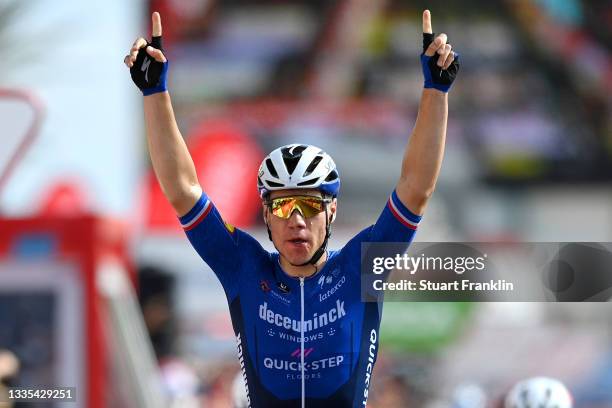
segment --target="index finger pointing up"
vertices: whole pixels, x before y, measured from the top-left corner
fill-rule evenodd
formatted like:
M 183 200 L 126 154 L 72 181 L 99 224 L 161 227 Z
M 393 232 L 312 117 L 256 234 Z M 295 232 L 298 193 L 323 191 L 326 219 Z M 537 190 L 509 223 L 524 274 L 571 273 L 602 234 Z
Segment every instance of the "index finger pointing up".
M 162 35 L 162 31 L 161 18 L 159 13 L 155 11 L 152 15 L 152 36 L 155 37 L 161 37 Z
M 432 34 L 433 32 L 431 22 L 431 16 L 430 11 L 426 9 L 423 13 L 423 33 L 427 33 Z

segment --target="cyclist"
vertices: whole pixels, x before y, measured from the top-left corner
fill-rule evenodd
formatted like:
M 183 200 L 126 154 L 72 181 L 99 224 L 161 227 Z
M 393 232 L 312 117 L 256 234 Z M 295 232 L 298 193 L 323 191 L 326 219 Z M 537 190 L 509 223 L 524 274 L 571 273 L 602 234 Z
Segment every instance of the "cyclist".
M 163 53 L 161 19 L 157 12 L 152 15 L 153 36 L 150 43 L 142 38 L 137 39 L 124 61 L 130 69 L 133 80 L 143 93 L 147 138 L 154 170 L 165 195 L 175 209 L 191 243 L 221 282 L 226 294 L 238 347 L 239 359 L 246 387 L 248 405 L 256 407 L 354 407 L 366 405 L 373 366 L 376 360 L 382 304 L 361 302 L 360 294 L 360 243 L 368 242 L 411 242 L 427 202 L 433 191 L 442 161 L 445 139 L 448 103 L 447 94 L 458 70 L 458 61 L 444 33 L 434 38 L 428 9 L 423 14 L 423 52 L 421 59 L 425 80 L 418 117 L 406 150 L 399 180 L 375 224 L 363 230 L 338 251 L 328 251 L 327 243 L 336 214 L 340 179 L 334 160 L 320 148 L 303 144 L 292 144 L 275 149 L 262 162 L 257 177 L 257 185 L 262 201 L 262 213 L 270 237 L 278 252 L 268 253 L 251 236 L 225 222 L 198 182 L 194 165 L 176 123 L 166 85 L 168 63 Z

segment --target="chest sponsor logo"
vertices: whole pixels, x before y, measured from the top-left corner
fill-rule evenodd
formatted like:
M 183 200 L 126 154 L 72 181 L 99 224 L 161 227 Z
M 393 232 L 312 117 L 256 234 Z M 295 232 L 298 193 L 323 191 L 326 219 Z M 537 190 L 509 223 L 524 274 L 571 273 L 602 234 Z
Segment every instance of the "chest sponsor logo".
M 277 293 L 273 290 L 271 289 L 269 284 L 266 280 L 262 280 L 260 283 L 260 288 L 264 293 L 268 294 L 273 297 L 287 305 L 291 304 L 291 300 L 282 296 L 281 294 Z M 285 292 L 283 293 L 287 293 L 289 292 Z
M 344 275 L 336 282 L 337 283 L 325 292 L 319 294 L 319 302 L 322 302 L 330 298 L 346 281 L 346 276 Z
M 259 306 L 259 316 L 262 320 L 279 327 L 299 333 L 303 332 L 305 333 L 322 328 L 341 319 L 347 315 L 344 308 L 344 301 L 337 299 L 335 306 L 326 312 L 320 314 L 318 313 L 314 313 L 311 319 L 305 320 L 304 319 L 303 330 L 302 329 L 300 320 L 295 320 L 276 312 L 269 308 L 267 302 L 265 302 Z
M 328 285 L 332 283 L 334 277 L 331 275 L 323 275 L 318 279 L 317 283 L 321 288 L 322 290 L 325 285 Z
M 239 332 L 236 337 L 237 346 L 238 350 L 238 354 L 241 371 L 245 385 L 246 385 L 247 401 L 249 408 L 250 406 L 250 397 L 249 392 L 248 381 L 244 359 L 242 346 L 241 335 Z
M 283 331 L 279 331 L 278 336 L 280 339 L 288 341 L 297 343 L 301 343 L 301 335 L 297 335 L 288 333 Z M 321 340 L 325 337 L 325 332 L 319 332 L 312 334 L 304 335 L 304 342 L 306 343 L 314 341 Z M 276 333 L 272 332 L 274 334 L 267 333 L 273 337 Z
M 344 358 L 343 354 L 330 357 L 311 361 L 304 361 L 304 371 L 309 372 L 318 371 L 338 367 L 343 364 Z M 267 357 L 263 359 L 264 367 L 271 370 L 275 370 L 299 372 L 302 368 L 301 361 L 297 358 L 294 360 L 289 360 Z M 300 357 L 299 352 L 297 356 Z
M 369 341 L 370 339 L 367 362 L 366 370 L 364 382 L 364 388 L 362 404 L 364 407 L 366 406 L 369 393 L 369 387 L 371 379 L 372 372 L 376 358 L 377 336 L 377 331 L 374 329 L 371 330 Z
M 290 289 L 289 286 L 284 283 L 279 281 L 277 284 L 277 286 L 282 292 L 287 294 L 290 293 Z
M 287 305 L 291 304 L 291 300 L 282 296 L 282 295 L 273 290 L 268 293 L 271 295 L 271 296 L 282 302 L 286 305 Z

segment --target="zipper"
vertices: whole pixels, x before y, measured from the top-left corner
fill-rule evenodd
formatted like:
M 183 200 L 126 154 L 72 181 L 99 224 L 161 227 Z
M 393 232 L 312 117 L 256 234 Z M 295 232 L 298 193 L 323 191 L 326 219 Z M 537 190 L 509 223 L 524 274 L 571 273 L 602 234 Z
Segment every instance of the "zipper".
M 301 305 L 301 314 L 300 331 L 301 339 L 300 337 L 301 344 L 300 348 L 301 350 L 300 354 L 301 358 L 301 394 L 302 408 L 305 408 L 305 378 L 304 343 L 304 277 L 300 277 L 300 283 Z

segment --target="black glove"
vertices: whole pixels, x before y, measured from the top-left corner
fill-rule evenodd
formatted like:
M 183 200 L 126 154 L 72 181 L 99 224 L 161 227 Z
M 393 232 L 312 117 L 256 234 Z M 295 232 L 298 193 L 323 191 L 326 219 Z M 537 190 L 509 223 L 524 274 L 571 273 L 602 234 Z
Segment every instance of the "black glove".
M 455 52 L 455 56 L 454 60 L 448 68 L 444 70 L 437 65 L 438 54 L 434 54 L 432 57 L 425 55 L 425 52 L 432 42 L 434 41 L 435 35 L 434 33 L 423 33 L 423 52 L 420 57 L 424 76 L 425 78 L 424 88 L 433 88 L 446 93 L 450 88 L 458 73 L 460 67 L 459 60 L 459 54 Z
M 163 63 L 157 61 L 146 52 L 146 49 L 149 45 L 163 52 L 162 41 L 162 37 L 153 37 L 150 43 L 139 49 L 136 60 L 130 69 L 130 73 L 133 81 L 136 85 L 142 91 L 145 96 L 161 92 L 165 92 L 167 89 L 166 79 L 167 81 L 168 61 Z

